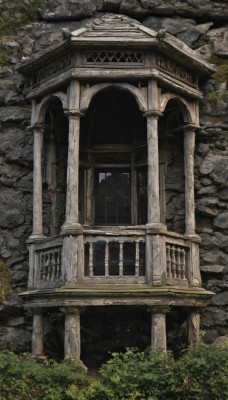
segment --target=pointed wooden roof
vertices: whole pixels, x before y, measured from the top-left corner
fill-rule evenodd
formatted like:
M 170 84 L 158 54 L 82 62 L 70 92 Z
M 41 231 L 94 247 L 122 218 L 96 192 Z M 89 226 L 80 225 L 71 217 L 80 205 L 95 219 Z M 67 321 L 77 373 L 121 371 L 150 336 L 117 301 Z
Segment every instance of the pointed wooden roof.
M 146 49 L 152 51 L 157 51 L 173 59 L 178 63 L 196 71 L 200 74 L 212 74 L 216 70 L 214 66 L 206 61 L 184 43 L 164 30 L 160 30 L 157 32 L 146 27 L 137 21 L 127 16 L 111 14 L 106 14 L 90 21 L 85 27 L 76 30 L 72 32 L 68 31 L 63 42 L 55 46 L 35 55 L 28 59 L 23 60 L 17 69 L 24 74 L 29 73 L 57 59 L 62 56 L 81 49 L 106 49 L 107 51 L 113 49 Z

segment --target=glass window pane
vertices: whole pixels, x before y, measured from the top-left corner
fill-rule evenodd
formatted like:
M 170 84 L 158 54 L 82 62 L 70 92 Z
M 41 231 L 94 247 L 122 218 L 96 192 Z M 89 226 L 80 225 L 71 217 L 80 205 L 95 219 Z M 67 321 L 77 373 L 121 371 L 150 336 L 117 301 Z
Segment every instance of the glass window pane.
M 95 223 L 100 224 L 130 224 L 131 220 L 131 209 L 130 186 L 130 172 L 117 170 L 106 170 L 104 171 L 96 171 L 95 178 Z

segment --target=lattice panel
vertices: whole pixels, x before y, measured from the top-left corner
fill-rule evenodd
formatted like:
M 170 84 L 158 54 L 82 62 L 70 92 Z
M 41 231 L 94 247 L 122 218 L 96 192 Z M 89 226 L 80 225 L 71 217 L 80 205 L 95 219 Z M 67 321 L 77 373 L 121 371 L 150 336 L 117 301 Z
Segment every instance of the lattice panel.
M 123 64 L 143 64 L 143 53 L 141 52 L 118 51 L 117 51 L 92 51 L 94 52 L 86 53 L 86 62 L 90 64 L 118 64 L 116 63 Z
M 179 78 L 192 84 L 196 84 L 196 79 L 195 74 L 194 74 L 186 68 L 178 64 L 174 61 L 169 58 L 159 54 L 157 54 L 155 58 L 155 62 L 158 67 L 167 72 Z
M 70 55 L 67 56 L 54 62 L 50 64 L 46 67 L 41 69 L 42 70 L 38 71 L 36 79 L 36 84 L 46 80 L 52 76 L 53 76 L 64 71 L 69 68 L 72 64 L 72 56 Z

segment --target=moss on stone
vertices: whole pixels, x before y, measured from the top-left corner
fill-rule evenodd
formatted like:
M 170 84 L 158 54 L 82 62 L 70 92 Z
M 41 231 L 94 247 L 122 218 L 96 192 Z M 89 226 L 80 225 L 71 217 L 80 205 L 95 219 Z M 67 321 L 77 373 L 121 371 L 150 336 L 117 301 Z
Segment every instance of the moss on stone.
M 23 26 L 31 22 L 39 19 L 38 8 L 42 4 L 43 0 L 35 0 L 29 4 L 23 0 L 21 0 L 14 4 L 14 5 L 11 9 L 7 10 L 2 6 L 0 6 L 0 38 L 13 35 L 19 27 Z
M 1 259 L 0 262 L 0 301 L 6 297 L 10 290 L 10 287 L 11 275 L 9 270 L 5 264 Z
M 10 64 L 10 59 L 5 50 L 0 47 L 0 66 L 6 66 Z

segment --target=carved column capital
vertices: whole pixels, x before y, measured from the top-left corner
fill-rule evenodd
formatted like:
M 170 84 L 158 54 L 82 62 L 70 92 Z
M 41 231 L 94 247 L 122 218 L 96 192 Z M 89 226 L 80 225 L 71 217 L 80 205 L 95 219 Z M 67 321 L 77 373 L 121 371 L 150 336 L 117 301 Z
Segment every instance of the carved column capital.
M 193 123 L 192 123 L 185 125 L 182 127 L 185 133 L 189 133 L 194 132 L 199 129 L 200 129 L 200 126 Z
M 160 305 L 162 306 L 154 305 L 156 306 L 151 306 L 147 308 L 147 312 L 149 312 L 153 314 L 157 314 L 161 315 L 163 314 L 164 316 L 168 313 L 170 312 L 170 307 L 167 305 Z
M 64 111 L 65 115 L 69 116 L 67 117 L 70 118 L 79 119 L 84 116 L 84 112 L 83 114 L 80 109 L 72 109 L 70 110 L 66 110 Z
M 34 133 L 37 132 L 44 133 L 45 131 L 45 126 L 42 124 L 33 124 L 35 125 L 31 125 L 26 128 L 27 131 L 30 131 Z
M 143 115 L 144 116 L 147 118 L 152 116 L 157 119 L 161 116 L 164 115 L 158 110 L 154 109 L 154 111 L 152 108 L 151 110 L 147 110 Z
M 85 308 L 86 307 L 78 306 L 63 306 L 60 308 L 60 312 L 61 311 L 65 314 L 82 314 L 84 312 Z

